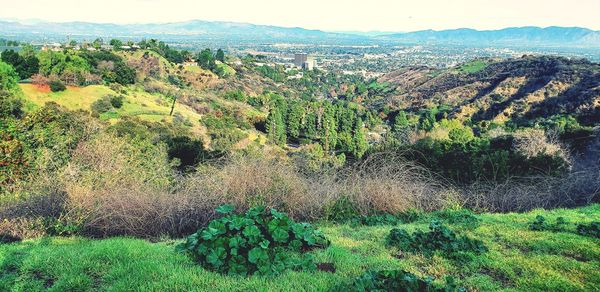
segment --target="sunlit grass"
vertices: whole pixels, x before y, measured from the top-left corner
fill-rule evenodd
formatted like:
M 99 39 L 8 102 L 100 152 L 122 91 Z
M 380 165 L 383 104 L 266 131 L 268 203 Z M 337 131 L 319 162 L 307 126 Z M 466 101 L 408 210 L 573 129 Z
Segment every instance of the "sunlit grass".
M 247 278 L 225 276 L 204 270 L 185 255 L 175 252 L 176 239 L 153 244 L 140 239 L 116 238 L 101 240 L 78 238 L 47 238 L 0 246 L 0 291 L 35 291 L 47 288 L 54 291 L 91 290 L 120 290 L 241 291 L 254 290 L 287 291 L 324 291 L 339 283 L 348 281 L 370 269 L 403 269 L 422 276 L 433 276 L 440 284 L 446 276 L 451 275 L 464 287 L 481 291 L 499 290 L 566 291 L 597 291 L 600 287 L 600 240 L 578 235 L 572 232 L 529 231 L 528 225 L 538 214 L 542 214 L 551 222 L 561 215 L 573 223 L 586 223 L 600 220 L 600 205 L 570 210 L 563 209 L 548 211 L 538 210 L 523 214 L 480 214 L 480 225 L 472 229 L 462 227 L 460 233 L 484 241 L 490 251 L 467 261 L 450 260 L 438 254 L 430 256 L 400 252 L 385 246 L 385 237 L 393 226 L 359 227 L 343 224 L 320 223 L 320 227 L 332 243 L 328 249 L 312 251 L 317 262 L 332 262 L 337 272 L 288 272 L 273 278 L 254 276 Z M 427 228 L 428 217 L 411 224 L 397 225 L 410 231 Z

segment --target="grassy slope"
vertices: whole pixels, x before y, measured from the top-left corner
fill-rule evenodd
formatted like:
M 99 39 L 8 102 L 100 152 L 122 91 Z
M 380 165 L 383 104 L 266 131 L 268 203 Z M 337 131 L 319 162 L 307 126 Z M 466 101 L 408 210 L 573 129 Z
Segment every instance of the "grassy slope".
M 498 290 L 597 291 L 600 287 L 600 240 L 565 232 L 559 233 L 528 231 L 528 223 L 541 213 L 552 223 L 559 216 L 565 216 L 569 222 L 587 222 L 600 220 L 600 204 L 573 210 L 534 211 L 526 214 L 480 214 L 481 224 L 473 230 L 462 229 L 461 233 L 482 239 L 491 250 L 468 263 L 458 263 L 436 255 L 428 258 L 421 255 L 409 254 L 397 258 L 398 251 L 392 251 L 384 246 L 384 238 L 392 227 L 388 226 L 354 228 L 347 225 L 321 225 L 322 229 L 332 242 L 332 246 L 327 249 L 313 252 L 319 262 L 333 262 L 338 271 L 334 274 L 323 272 L 288 272 L 276 278 L 253 277 L 243 278 L 224 276 L 203 270 L 187 257 L 174 251 L 175 240 L 153 243 L 138 239 L 118 238 L 95 240 L 76 238 L 47 238 L 0 246 L 0 290 L 33 291 L 48 288 L 55 291 L 100 289 L 105 290 L 152 290 L 156 291 L 173 290 L 240 290 L 319 291 L 326 290 L 339 282 L 348 281 L 369 269 L 389 269 L 400 268 L 422 275 L 430 275 L 440 279 L 447 275 L 454 275 L 464 287 L 483 291 Z M 427 219 L 418 222 L 400 226 L 411 230 L 427 227 Z
M 84 110 L 91 111 L 91 106 L 93 102 L 106 95 L 119 95 L 106 86 L 100 85 L 95 85 L 83 87 L 75 87 L 69 86 L 64 92 L 48 92 L 41 90 L 36 86 L 31 84 L 20 84 L 20 86 L 25 98 L 30 102 L 29 108 L 41 106 L 48 102 L 55 102 L 64 107 L 70 110 Z M 169 101 L 158 95 L 151 94 L 143 91 L 142 89 L 131 86 L 128 89 L 123 107 L 115 111 L 102 114 L 100 118 L 114 122 L 120 117 L 135 116 L 143 120 L 158 122 L 163 120 L 171 122 L 172 118 L 169 114 L 171 105 Z M 201 116 L 192 109 L 182 104 L 177 104 L 173 113 L 179 113 L 186 118 L 192 123 L 194 131 L 198 133 L 205 132 L 199 121 Z
M 470 74 L 472 73 L 476 73 L 486 68 L 488 64 L 483 60 L 476 60 L 469 62 L 462 65 L 458 68 L 458 71 L 464 73 Z

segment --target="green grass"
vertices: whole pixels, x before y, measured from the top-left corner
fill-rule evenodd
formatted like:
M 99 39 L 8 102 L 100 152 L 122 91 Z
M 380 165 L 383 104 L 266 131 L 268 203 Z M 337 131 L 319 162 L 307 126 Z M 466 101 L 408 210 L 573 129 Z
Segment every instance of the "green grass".
M 487 67 L 488 64 L 485 61 L 481 60 L 476 60 L 469 62 L 462 65 L 458 68 L 458 71 L 463 73 L 470 74 L 479 72 Z
M 358 227 L 347 225 L 320 224 L 320 228 L 333 243 L 328 249 L 312 251 L 318 262 L 332 262 L 338 270 L 334 273 L 320 272 L 286 272 L 281 276 L 270 278 L 255 276 L 244 278 L 225 276 L 204 270 L 185 255 L 175 252 L 175 246 L 179 241 L 168 240 L 156 243 L 130 238 L 115 238 L 100 240 L 77 238 L 47 238 L 0 245 L 0 291 L 35 291 L 47 288 L 54 291 L 106 290 L 197 291 L 205 290 L 218 291 L 264 290 L 277 291 L 320 291 L 327 290 L 338 283 L 350 281 L 368 269 L 403 269 L 421 276 L 431 275 L 441 282 L 445 275 L 453 275 L 461 286 L 481 291 L 505 290 L 510 291 L 598 291 L 600 287 L 600 240 L 581 236 L 571 232 L 530 231 L 527 226 L 540 213 L 552 222 L 561 215 L 574 224 L 600 220 L 600 204 L 572 210 L 559 209 L 550 211 L 537 210 L 524 214 L 481 214 L 479 226 L 462 226 L 458 232 L 484 241 L 490 251 L 465 262 L 458 262 L 436 255 L 430 257 L 402 252 L 385 247 L 384 240 L 392 226 Z M 429 219 L 425 218 L 412 224 L 398 225 L 410 231 L 427 228 Z
M 91 111 L 91 106 L 93 102 L 107 95 L 119 95 L 106 86 L 100 85 L 95 85 L 83 87 L 75 87 L 69 86 L 66 91 L 58 92 L 48 92 L 41 90 L 36 86 L 31 84 L 20 84 L 21 89 L 27 102 L 27 109 L 32 110 L 43 105 L 48 102 L 54 102 L 70 110 L 84 110 Z M 172 117 L 169 116 L 171 103 L 160 95 L 147 93 L 140 89 L 132 86 L 128 89 L 123 106 L 121 108 L 102 114 L 101 119 L 114 122 L 123 117 L 134 116 L 138 117 L 143 120 L 156 122 L 161 121 L 172 121 Z M 199 121 L 201 116 L 192 109 L 182 104 L 176 104 L 174 112 L 179 113 L 190 121 L 194 128 L 203 128 Z

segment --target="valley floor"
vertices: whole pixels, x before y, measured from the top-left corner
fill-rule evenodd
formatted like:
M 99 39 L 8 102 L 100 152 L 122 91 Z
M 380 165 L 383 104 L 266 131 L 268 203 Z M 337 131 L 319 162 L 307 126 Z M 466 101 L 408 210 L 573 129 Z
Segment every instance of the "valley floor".
M 181 241 L 166 239 L 157 243 L 131 238 L 114 238 L 98 240 L 77 237 L 69 238 L 53 237 L 0 245 L 0 291 L 35 291 L 47 289 L 53 291 L 111 290 L 194 291 L 268 290 L 273 291 L 326 291 L 338 284 L 349 282 L 369 269 L 403 269 L 421 276 L 431 276 L 441 282 L 447 275 L 452 275 L 460 285 L 470 290 L 487 291 L 507 290 L 512 291 L 600 291 L 600 239 L 578 235 L 575 231 L 575 224 L 600 220 L 600 204 L 576 209 L 537 210 L 523 214 L 479 214 L 479 224 L 447 224 L 456 231 L 484 241 L 490 251 L 465 262 L 459 262 L 436 255 L 429 257 L 397 251 L 386 247 L 385 238 L 392 226 L 358 227 L 325 223 L 318 225 L 332 242 L 328 249 L 312 251 L 317 262 L 334 263 L 335 273 L 321 271 L 313 272 L 288 272 L 273 278 L 254 276 L 247 278 L 225 276 L 204 270 L 185 255 L 175 251 L 175 246 Z M 559 232 L 529 230 L 529 223 L 535 220 L 536 215 L 543 215 L 549 223 L 561 216 L 568 220 L 570 230 Z M 397 225 L 410 231 L 428 228 L 429 218 L 425 218 L 414 223 Z

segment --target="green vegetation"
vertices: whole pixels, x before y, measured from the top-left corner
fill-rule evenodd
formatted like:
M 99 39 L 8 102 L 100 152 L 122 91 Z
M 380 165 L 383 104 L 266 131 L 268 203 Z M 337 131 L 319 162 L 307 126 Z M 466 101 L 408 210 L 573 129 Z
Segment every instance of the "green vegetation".
M 410 83 L 393 74 L 374 80 L 332 71 L 290 69 L 272 62 L 267 56 L 226 56 L 224 50 L 192 52 L 177 49 L 156 40 L 131 41 L 111 40 L 108 48 L 100 38 L 79 47 L 37 51 L 30 47 L 2 54 L 0 72 L 0 290 L 239 290 L 363 290 L 367 289 L 472 290 L 599 290 L 598 205 L 567 209 L 597 202 L 600 179 L 598 169 L 598 114 L 591 106 L 597 96 L 595 64 L 547 57 L 528 57 L 503 61 L 479 60 L 442 72 L 432 79 L 420 69 L 409 69 Z
M 528 223 L 541 214 L 553 221 L 560 216 L 571 222 L 586 224 L 600 220 L 600 205 L 570 210 L 558 209 L 550 211 L 538 210 L 524 214 L 480 214 L 481 226 L 465 231 L 465 235 L 482 241 L 490 250 L 468 262 L 458 262 L 435 255 L 429 258 L 419 254 L 407 253 L 398 258 L 386 248 L 384 238 L 391 228 L 384 226 L 354 228 L 349 225 L 317 225 L 332 244 L 326 249 L 317 249 L 309 252 L 317 262 L 330 263 L 336 268 L 334 273 L 323 271 L 286 271 L 277 276 L 267 277 L 256 275 L 245 278 L 224 275 L 206 270 L 197 265 L 192 258 L 176 251 L 176 241 L 169 240 L 157 243 L 131 238 L 117 238 L 97 240 L 74 237 L 68 238 L 53 237 L 0 245 L 0 290 L 27 291 L 48 288 L 58 290 L 114 289 L 121 290 L 141 289 L 146 290 L 263 290 L 306 290 L 319 291 L 330 290 L 341 285 L 349 285 L 368 271 L 403 270 L 425 280 L 430 275 L 436 287 L 444 287 L 448 276 L 453 277 L 455 287 L 463 287 L 469 290 L 549 290 L 594 291 L 600 286 L 599 262 L 600 250 L 597 239 L 572 233 L 560 233 L 528 230 Z M 415 230 L 427 227 L 427 219 L 401 226 L 407 230 Z M 399 280 L 395 275 L 410 275 L 401 272 L 383 273 L 370 274 L 397 279 L 382 281 L 389 284 Z
M 454 231 L 448 228 L 438 221 L 432 221 L 429 227 L 430 231 L 426 232 L 417 229 L 411 236 L 405 229 L 392 229 L 386 239 L 387 245 L 395 247 L 403 251 L 418 252 L 429 255 L 439 251 L 445 256 L 452 258 L 458 258 L 464 256 L 464 253 L 480 254 L 489 251 L 482 241 L 462 236 L 457 236 Z
M 334 291 L 416 291 L 466 291 L 463 289 L 458 289 L 454 283 L 452 278 L 448 278 L 445 286 L 439 286 L 432 283 L 432 278 L 423 279 L 411 273 L 401 270 L 385 270 L 383 271 L 369 271 L 355 280 L 355 281 L 348 285 L 341 285 L 331 290 Z
M 250 209 L 243 215 L 231 215 L 211 221 L 207 227 L 188 237 L 186 241 L 180 248 L 192 254 L 205 268 L 228 274 L 245 276 L 249 274 L 258 273 L 262 275 L 277 275 L 288 269 L 297 270 L 315 269 L 316 265 L 310 257 L 298 257 L 296 253 L 316 248 L 324 248 L 330 245 L 320 231 L 314 229 L 310 224 L 293 222 L 286 214 L 263 207 L 255 207 Z M 217 208 L 217 212 L 223 214 L 231 213 L 235 207 L 229 205 L 224 205 Z
M 577 233 L 581 235 L 593 237 L 598 238 L 600 238 L 600 222 L 596 221 L 595 221 L 588 224 L 578 224 L 577 227 Z
M 458 70 L 463 73 L 470 74 L 476 73 L 481 71 L 487 67 L 487 62 L 483 60 L 476 60 L 464 64 L 459 67 Z
M 17 53 L 13 50 L 9 50 L 2 53 L 1 60 L 6 63 L 12 65 L 19 75 L 19 79 L 26 79 L 39 72 L 39 61 L 34 52 L 30 47 L 26 47 L 22 53 Z

